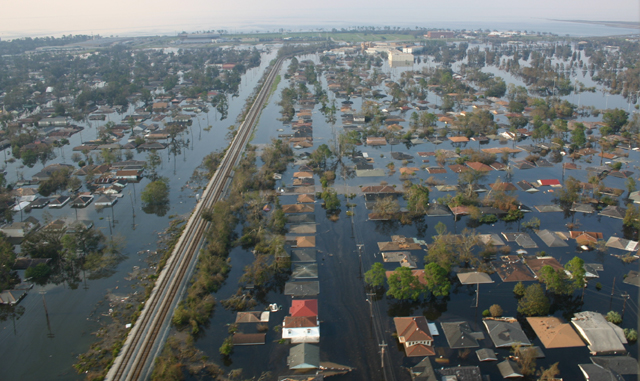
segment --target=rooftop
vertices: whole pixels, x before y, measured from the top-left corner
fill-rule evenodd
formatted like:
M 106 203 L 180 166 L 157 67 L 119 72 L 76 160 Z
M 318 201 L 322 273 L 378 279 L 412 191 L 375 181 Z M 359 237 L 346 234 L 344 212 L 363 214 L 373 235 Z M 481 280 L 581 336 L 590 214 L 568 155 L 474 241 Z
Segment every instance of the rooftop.
M 580 338 L 569 323 L 563 323 L 558 317 L 527 317 L 528 322 L 546 348 L 555 348 L 578 347 L 586 346 Z

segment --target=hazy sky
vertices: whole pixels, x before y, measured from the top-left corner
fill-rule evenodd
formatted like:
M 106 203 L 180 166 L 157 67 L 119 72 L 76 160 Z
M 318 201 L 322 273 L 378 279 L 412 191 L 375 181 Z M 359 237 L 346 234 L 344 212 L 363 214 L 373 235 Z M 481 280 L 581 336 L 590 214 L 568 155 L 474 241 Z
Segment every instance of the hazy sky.
M 447 27 L 443 23 L 460 22 L 482 23 L 495 22 L 539 22 L 543 19 L 570 19 L 636 21 L 640 20 L 639 0 L 537 0 L 533 1 L 503 0 L 482 1 L 476 0 L 451 0 L 441 1 L 407 0 L 399 2 L 354 0 L 350 1 L 326 0 L 316 2 L 287 0 L 232 0 L 228 1 L 192 0 L 171 1 L 163 0 L 2 0 L 0 20 L 0 38 L 14 38 L 20 36 L 75 34 L 127 35 L 145 33 L 173 33 L 184 30 L 189 31 L 216 29 L 239 30 L 272 30 L 281 27 L 295 29 L 314 27 L 347 27 L 351 25 L 406 25 L 430 27 Z

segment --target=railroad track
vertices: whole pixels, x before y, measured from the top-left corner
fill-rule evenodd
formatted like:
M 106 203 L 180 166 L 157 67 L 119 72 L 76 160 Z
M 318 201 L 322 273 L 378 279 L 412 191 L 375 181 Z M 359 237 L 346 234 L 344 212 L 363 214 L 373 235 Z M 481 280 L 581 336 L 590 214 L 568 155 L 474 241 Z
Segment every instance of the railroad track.
M 185 284 L 190 277 L 194 262 L 197 258 L 203 235 L 209 224 L 201 218 L 202 212 L 212 206 L 223 197 L 226 186 L 231 177 L 231 173 L 239 160 L 250 137 L 254 126 L 269 95 L 271 87 L 284 59 L 280 58 L 274 65 L 265 80 L 252 105 L 218 168 L 205 189 L 201 200 L 194 209 L 169 259 L 157 280 L 156 284 L 139 317 L 129 334 L 119 354 L 107 375 L 106 380 L 119 381 L 139 380 L 147 377 L 152 366 L 154 348 L 158 351 L 164 339 L 163 328 L 168 327 L 174 307 L 182 296 Z

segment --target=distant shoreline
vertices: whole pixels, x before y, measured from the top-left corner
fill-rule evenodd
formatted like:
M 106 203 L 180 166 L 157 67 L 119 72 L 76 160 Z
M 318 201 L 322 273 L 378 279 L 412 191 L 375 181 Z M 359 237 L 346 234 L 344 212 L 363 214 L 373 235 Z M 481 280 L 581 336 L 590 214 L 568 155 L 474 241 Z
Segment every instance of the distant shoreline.
M 552 19 L 548 19 L 551 21 L 568 22 L 585 24 L 600 25 L 611 27 L 619 28 L 634 29 L 640 29 L 640 23 L 636 22 L 626 21 L 601 21 L 579 20 L 570 20 Z

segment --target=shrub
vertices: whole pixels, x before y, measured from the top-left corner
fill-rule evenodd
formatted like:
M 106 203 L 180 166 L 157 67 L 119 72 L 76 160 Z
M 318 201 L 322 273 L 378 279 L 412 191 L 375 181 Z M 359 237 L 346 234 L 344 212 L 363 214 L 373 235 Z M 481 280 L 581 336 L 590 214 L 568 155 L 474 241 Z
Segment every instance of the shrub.
M 638 335 L 636 330 L 634 329 L 625 328 L 624 331 L 625 338 L 630 342 L 634 342 L 637 341 L 637 337 Z
M 479 221 L 481 223 L 487 224 L 491 224 L 497 222 L 498 220 L 497 216 L 493 214 L 488 214 L 482 216 Z
M 488 310 L 484 310 L 482 313 L 483 318 L 484 317 L 488 317 L 492 315 L 491 314 L 490 310 L 486 309 Z
M 230 336 L 225 339 L 223 343 L 219 349 L 220 354 L 225 355 L 223 356 L 228 356 L 232 353 L 233 349 L 233 340 L 232 336 Z
M 620 314 L 618 312 L 614 311 L 609 311 L 606 316 L 606 320 L 617 325 L 618 325 L 622 322 L 622 318 Z

